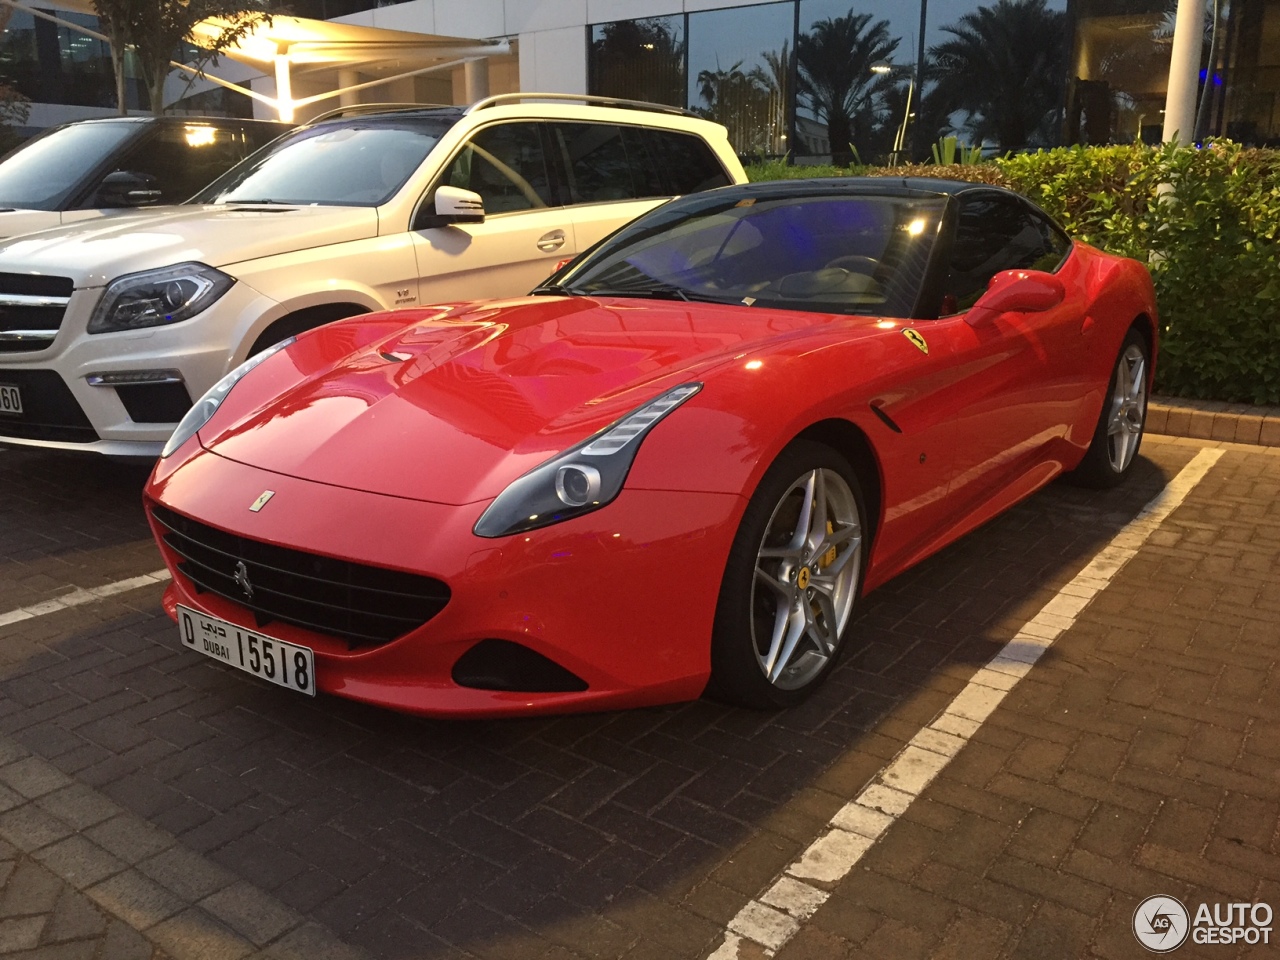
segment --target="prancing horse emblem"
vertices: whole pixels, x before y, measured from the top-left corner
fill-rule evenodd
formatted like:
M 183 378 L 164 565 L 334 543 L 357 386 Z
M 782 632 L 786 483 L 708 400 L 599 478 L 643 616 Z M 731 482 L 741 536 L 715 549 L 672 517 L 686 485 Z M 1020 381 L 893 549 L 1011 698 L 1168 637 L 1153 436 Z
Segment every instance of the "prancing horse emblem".
M 264 490 L 251 505 L 249 511 L 258 513 L 275 494 L 273 490 Z
M 928 345 L 922 334 L 911 328 L 906 328 L 901 331 L 905 337 L 923 353 L 927 355 L 929 351 Z
M 235 583 L 240 587 L 248 599 L 253 599 L 253 587 L 250 581 L 247 568 L 243 561 L 238 561 L 236 565 L 233 578 Z

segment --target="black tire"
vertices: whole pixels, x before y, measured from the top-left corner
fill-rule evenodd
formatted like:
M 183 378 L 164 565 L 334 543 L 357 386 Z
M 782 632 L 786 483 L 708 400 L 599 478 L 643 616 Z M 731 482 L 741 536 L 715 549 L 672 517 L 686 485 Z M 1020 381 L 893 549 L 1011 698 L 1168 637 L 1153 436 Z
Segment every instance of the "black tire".
M 1078 467 L 1067 478 L 1078 485 L 1095 488 L 1112 488 L 1125 480 L 1136 461 L 1145 429 L 1148 395 L 1150 348 L 1142 334 L 1136 328 L 1129 331 L 1122 344 L 1108 384 L 1103 404 L 1090 446 Z M 1118 388 L 1122 377 L 1138 391 Z
M 729 555 L 719 595 L 712 638 L 710 696 L 757 709 L 773 709 L 800 704 L 828 677 L 845 645 L 844 639 L 859 596 L 868 550 L 865 500 L 856 475 L 846 459 L 828 446 L 800 439 L 787 447 L 765 473 L 745 512 Z M 816 504 L 820 498 L 827 516 L 826 534 L 815 543 L 812 531 L 821 519 L 817 506 L 810 506 L 805 543 L 796 548 L 804 503 Z M 784 655 L 791 634 L 798 636 L 789 654 Z M 795 549 L 796 557 L 772 556 Z

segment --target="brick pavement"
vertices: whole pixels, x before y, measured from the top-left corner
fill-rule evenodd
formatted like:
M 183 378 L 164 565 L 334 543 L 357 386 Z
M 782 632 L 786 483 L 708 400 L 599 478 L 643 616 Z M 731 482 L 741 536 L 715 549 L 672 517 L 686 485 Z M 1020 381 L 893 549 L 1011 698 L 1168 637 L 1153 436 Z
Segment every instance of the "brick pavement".
M 168 960 L 165 954 L 127 923 L 105 912 L 70 883 L 7 843 L 0 843 L 0 950 L 0 955 L 18 960 Z
M 1236 448 L 1027 677 L 923 795 L 835 890 L 802 933 L 777 954 L 786 960 L 844 957 L 1136 957 L 1146 955 L 1129 932 L 1134 909 L 1147 895 L 1172 894 L 1187 904 L 1263 901 L 1280 908 L 1280 670 L 1280 455 Z M 1280 955 L 1278 945 L 1196 945 L 1188 940 L 1177 956 L 1257 958 Z
M 950 698 L 1014 628 L 1048 600 L 1196 449 L 1152 438 L 1136 482 L 1104 496 L 1056 485 L 871 597 L 857 625 L 868 641 L 809 705 L 783 714 L 752 714 L 703 703 L 596 717 L 448 725 L 393 716 L 334 700 L 302 701 L 177 649 L 152 587 L 0 630 L 0 730 L 16 747 L 162 835 L 204 869 L 217 870 L 252 901 L 270 903 L 331 949 L 349 943 L 376 957 L 696 957 L 712 946 L 724 923 L 817 835 L 826 821 Z M 1022 732 L 991 721 L 952 770 L 955 820 L 902 821 L 881 841 L 894 855 L 876 853 L 873 901 L 841 891 L 788 949 L 808 949 L 820 933 L 833 950 L 966 949 L 968 956 L 998 955 L 992 943 L 1050 958 L 1076 941 L 1042 936 L 1048 917 L 1070 931 L 1082 907 L 1116 910 L 1125 888 L 1062 867 L 1093 851 L 1082 839 L 1047 863 L 1035 859 L 1036 843 L 1061 848 L 1065 820 L 1085 818 L 1078 837 L 1124 833 L 1134 811 L 1107 794 L 1116 824 L 1055 797 L 1072 791 L 1043 774 L 1050 762 L 1103 765 L 1076 774 L 1098 780 L 1121 735 L 1088 729 L 1068 744 L 1052 738 L 1065 725 L 1056 715 Z M 0 490 L 38 474 L 31 508 L 0 517 L 0 583 L 17 571 L 70 570 L 88 587 L 108 565 L 128 577 L 156 566 L 128 480 L 61 476 L 37 454 L 0 456 Z M 1232 486 L 1211 488 L 1253 526 L 1215 515 L 1181 532 L 1219 577 L 1274 561 L 1278 545 L 1266 539 L 1265 483 L 1276 484 L 1276 461 L 1231 451 Z M 1136 628 L 1130 623 L 1079 662 L 1054 659 L 1042 672 L 1084 684 L 1063 709 L 1096 714 L 1142 678 L 1100 691 L 1095 676 L 1109 658 L 1124 667 L 1168 664 L 1117 653 Z M 1137 573 L 1180 584 L 1184 542 L 1145 549 Z M 1108 900 L 1061 903 L 1043 889 L 1058 882 L 1106 889 Z M 1231 602 L 1230 585 L 1157 621 L 1184 630 L 1202 605 Z M 96 530 L 88 496 L 113 498 L 106 536 Z M 1254 619 L 1274 626 L 1280 619 L 1259 586 Z M 206 944 L 207 923 L 165 948 Z M 1027 710 L 1023 698 L 1051 683 L 1044 679 L 1001 708 Z M 1153 571 L 1147 550 L 1171 554 Z M 920 809 L 948 807 L 930 793 Z M 1067 780 L 1077 794 L 1094 782 Z M 947 921 L 918 919 L 936 909 Z

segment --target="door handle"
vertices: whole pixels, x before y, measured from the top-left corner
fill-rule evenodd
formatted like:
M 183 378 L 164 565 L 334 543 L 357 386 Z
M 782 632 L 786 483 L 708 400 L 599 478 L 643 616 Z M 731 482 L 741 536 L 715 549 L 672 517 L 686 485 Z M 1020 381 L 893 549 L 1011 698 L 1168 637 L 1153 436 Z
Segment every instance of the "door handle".
M 537 240 L 536 244 L 539 250 L 545 253 L 554 252 L 564 245 L 566 240 L 565 231 L 558 229 L 549 232 L 545 234 Z

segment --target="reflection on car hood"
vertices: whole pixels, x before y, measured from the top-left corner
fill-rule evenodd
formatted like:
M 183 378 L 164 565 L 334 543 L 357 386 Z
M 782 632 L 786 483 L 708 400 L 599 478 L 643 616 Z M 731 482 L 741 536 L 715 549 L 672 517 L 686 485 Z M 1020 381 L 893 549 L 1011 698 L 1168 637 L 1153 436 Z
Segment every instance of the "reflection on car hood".
M 58 211 L 53 211 L 0 207 L 0 239 L 27 234 L 60 226 L 62 222 L 61 215 Z
M 230 205 L 184 205 L 148 208 L 68 225 L 0 242 L 0 272 L 37 273 L 72 277 L 77 288 L 101 286 L 121 275 L 192 260 L 225 269 L 236 263 L 328 244 L 377 236 L 377 210 L 370 208 L 315 206 L 311 207 Z
M 233 389 L 221 411 L 200 434 L 202 443 L 222 456 L 268 470 L 333 485 L 415 499 L 461 504 L 495 496 L 515 477 L 608 424 L 676 383 L 706 379 L 716 366 L 763 343 L 833 324 L 874 327 L 872 320 L 696 303 L 539 297 L 445 308 L 370 315 L 320 329 L 267 362 Z

